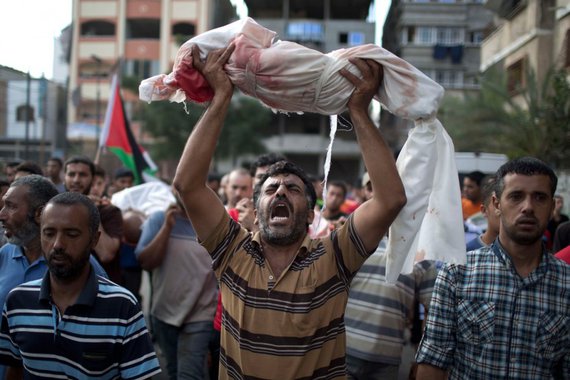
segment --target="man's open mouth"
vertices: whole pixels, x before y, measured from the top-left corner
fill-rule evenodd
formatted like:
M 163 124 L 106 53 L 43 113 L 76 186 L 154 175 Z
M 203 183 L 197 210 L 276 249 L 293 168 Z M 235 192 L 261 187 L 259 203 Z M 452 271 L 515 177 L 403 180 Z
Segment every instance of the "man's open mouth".
M 285 202 L 276 202 L 271 209 L 270 219 L 274 221 L 284 221 L 288 219 L 289 219 L 290 213 L 291 215 L 290 210 L 288 206 Z

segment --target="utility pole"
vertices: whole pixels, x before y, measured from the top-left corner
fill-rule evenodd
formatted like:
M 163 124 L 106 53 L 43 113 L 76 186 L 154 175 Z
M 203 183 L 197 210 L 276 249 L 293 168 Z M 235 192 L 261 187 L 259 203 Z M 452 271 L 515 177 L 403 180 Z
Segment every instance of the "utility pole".
M 27 74 L 26 95 L 26 109 L 25 132 L 25 159 L 29 161 L 29 126 L 31 114 L 30 96 L 31 90 L 31 78 L 29 70 Z

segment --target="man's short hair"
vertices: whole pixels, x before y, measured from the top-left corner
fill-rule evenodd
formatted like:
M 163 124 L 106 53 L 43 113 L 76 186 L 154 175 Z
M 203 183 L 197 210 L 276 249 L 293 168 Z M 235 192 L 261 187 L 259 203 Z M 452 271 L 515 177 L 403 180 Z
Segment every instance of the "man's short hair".
M 496 176 L 497 178 L 495 190 L 497 198 L 500 198 L 504 189 L 504 177 L 508 174 L 516 174 L 528 176 L 537 175 L 547 175 L 550 179 L 550 184 L 551 196 L 554 196 L 557 186 L 557 177 L 553 170 L 545 162 L 533 157 L 523 157 L 509 161 L 501 166 L 497 171 Z
M 125 177 L 129 177 L 133 179 L 133 181 L 135 177 L 133 171 L 130 169 L 125 167 L 121 167 L 117 169 L 116 170 L 114 174 L 114 179 L 122 178 Z
M 5 167 L 14 168 L 15 168 L 23 162 L 21 161 L 10 161 L 5 164 Z
M 98 176 L 104 178 L 105 178 L 106 174 L 105 170 L 99 165 L 97 164 L 95 164 L 95 167 L 94 176 Z
M 16 172 L 23 172 L 31 174 L 39 175 L 43 175 L 43 171 L 41 167 L 34 162 L 30 161 L 25 161 L 16 166 Z
M 61 169 L 63 166 L 63 160 L 62 162 L 61 158 L 57 157 L 50 157 L 48 160 L 48 162 L 56 162 L 59 166 Z
M 346 183 L 343 181 L 336 180 L 328 182 L 327 187 L 333 186 L 336 187 L 341 188 L 343 192 L 343 197 L 345 197 L 346 198 L 348 190 L 347 187 Z
M 492 195 L 495 193 L 496 179 L 495 175 L 487 175 L 482 182 L 483 183 L 481 193 L 482 200 L 482 204 L 486 207 L 489 205 L 492 199 Z
M 66 174 L 68 165 L 73 164 L 83 164 L 88 166 L 90 170 L 91 175 L 94 176 L 95 174 L 95 166 L 92 160 L 85 156 L 75 156 L 71 157 L 67 160 L 66 161 L 64 165 L 64 171 Z
M 99 228 L 100 222 L 100 215 L 97 207 L 91 199 L 85 195 L 79 193 L 73 192 L 63 192 L 55 196 L 50 200 L 49 200 L 48 204 L 59 205 L 72 206 L 78 204 L 82 205 L 86 208 L 88 212 L 89 224 L 89 229 L 91 236 L 91 238 L 95 235 Z
M 287 161 L 279 161 L 269 167 L 267 171 L 255 186 L 253 193 L 253 199 L 254 205 L 257 209 L 261 190 L 261 188 L 266 180 L 271 177 L 281 174 L 291 174 L 295 175 L 301 179 L 305 187 L 305 191 L 309 205 L 309 209 L 313 209 L 315 207 L 317 196 L 314 188 L 309 178 L 303 170 L 303 169 L 291 162 Z
M 27 186 L 27 196 L 29 212 L 28 212 L 31 217 L 35 216 L 36 210 L 46 205 L 48 201 L 59 193 L 59 192 L 53 183 L 48 179 L 40 175 L 33 174 L 31 175 L 21 177 L 13 181 L 10 186 L 11 187 Z
M 485 177 L 485 175 L 483 172 L 479 171 L 474 171 L 465 175 L 465 178 L 468 178 L 474 182 L 480 187 L 482 183 L 482 181 Z
M 257 168 L 270 166 L 280 161 L 285 161 L 286 157 L 281 154 L 272 152 L 272 153 L 263 154 L 258 156 L 254 162 L 250 166 L 250 173 L 253 178 L 256 173 Z

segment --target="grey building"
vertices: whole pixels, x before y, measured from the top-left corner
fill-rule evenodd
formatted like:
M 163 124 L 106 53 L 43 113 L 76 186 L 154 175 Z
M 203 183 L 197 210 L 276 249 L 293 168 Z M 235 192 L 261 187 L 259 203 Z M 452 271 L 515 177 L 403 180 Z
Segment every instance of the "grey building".
M 443 86 L 446 91 L 446 96 L 461 96 L 470 91 L 478 91 L 479 87 L 478 82 L 481 44 L 486 36 L 493 28 L 493 13 L 484 6 L 484 0 L 393 0 L 383 30 L 383 46 L 415 66 L 428 76 Z M 402 130 L 403 121 L 383 115 L 383 120 L 390 124 L 394 132 Z M 402 141 L 403 135 L 394 136 L 393 139 Z
M 25 73 L 0 65 L 0 161 L 32 160 L 41 165 L 52 155 L 62 156 L 65 149 L 65 87 L 44 78 L 31 78 Z

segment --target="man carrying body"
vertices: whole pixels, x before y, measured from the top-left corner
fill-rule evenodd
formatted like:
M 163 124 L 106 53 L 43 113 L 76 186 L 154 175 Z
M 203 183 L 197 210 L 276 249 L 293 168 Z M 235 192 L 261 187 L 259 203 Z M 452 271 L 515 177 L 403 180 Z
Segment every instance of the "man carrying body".
M 203 64 L 195 54 L 193 64 L 207 79 L 215 94 L 208 108 L 192 132 L 177 170 L 174 182 L 200 239 L 212 257 L 214 270 L 220 281 L 223 305 L 220 369 L 220 378 L 242 377 L 265 378 L 342 378 L 346 377 L 345 358 L 345 337 L 343 317 L 351 278 L 377 246 L 393 220 L 406 202 L 405 193 L 390 151 L 368 116 L 368 107 L 381 82 L 382 68 L 375 62 L 357 59 L 350 60 L 362 74 L 362 80 L 343 69 L 339 72 L 356 87 L 348 106 L 359 144 L 375 190 L 374 197 L 357 209 L 344 225 L 327 239 L 311 240 L 307 235 L 307 229 L 312 220 L 316 193 L 303 171 L 288 162 L 280 162 L 272 166 L 256 187 L 254 194 L 256 219 L 260 232 L 252 235 L 229 217 L 216 195 L 205 185 L 209 166 L 232 97 L 233 87 L 222 68 L 235 48 L 231 44 L 228 48 L 210 53 Z M 193 157 L 202 157 L 198 163 Z
M 144 317 L 134 296 L 125 289 L 95 274 L 89 262 L 90 253 L 99 238 L 99 216 L 96 206 L 85 195 L 63 192 L 50 200 L 41 214 L 41 249 L 49 269 L 43 278 L 18 286 L 10 292 L 3 310 L 0 339 L 0 361 L 13 366 L 23 367 L 24 377 L 91 378 L 102 378 L 144 379 L 161 372 L 145 323 Z
M 553 209 L 557 178 L 552 169 L 537 159 L 527 157 L 507 162 L 497 172 L 493 203 L 500 216 L 499 236 L 492 245 L 468 253 L 466 265 L 447 264 L 440 271 L 435 285 L 425 330 L 417 356 L 418 368 L 417 379 L 434 380 L 447 378 L 454 379 L 570 379 L 570 266 L 548 254 L 542 243 L 542 237 Z

